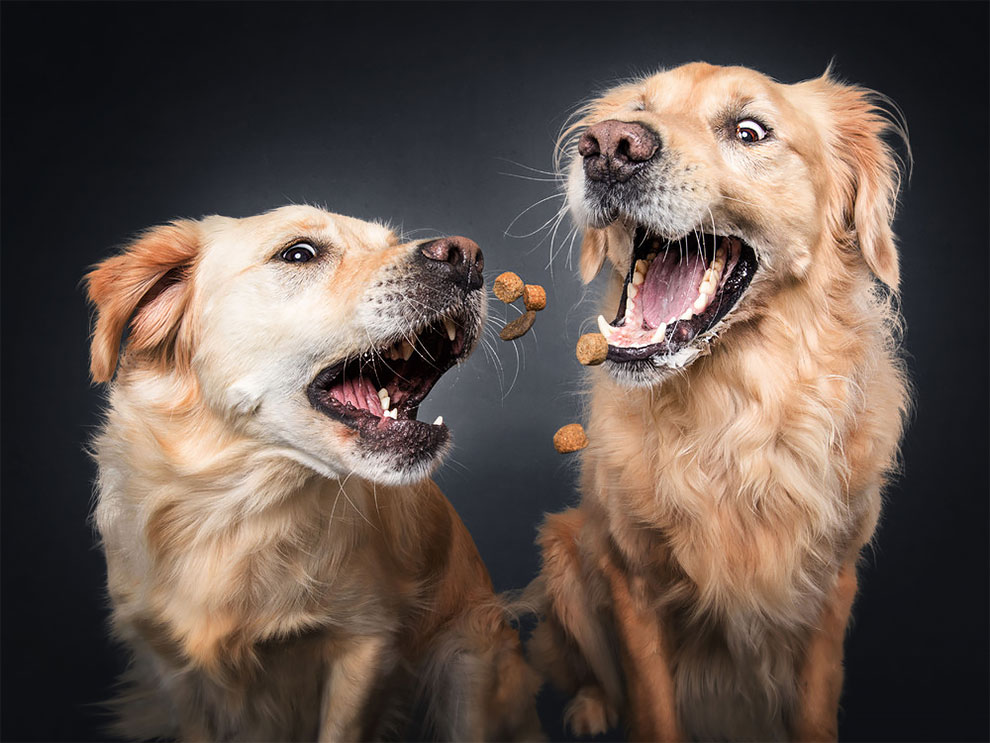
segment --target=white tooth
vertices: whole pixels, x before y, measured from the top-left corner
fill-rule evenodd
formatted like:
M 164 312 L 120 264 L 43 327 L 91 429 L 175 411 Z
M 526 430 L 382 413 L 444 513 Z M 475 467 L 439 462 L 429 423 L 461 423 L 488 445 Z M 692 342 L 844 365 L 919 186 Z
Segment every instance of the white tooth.
M 454 342 L 456 335 L 456 329 L 454 323 L 450 318 L 444 317 L 443 320 L 449 340 Z
M 709 296 L 713 296 L 715 292 L 715 284 L 714 280 L 709 281 L 707 280 L 701 284 L 699 288 L 699 293 Z
M 645 275 L 638 271 L 635 272 L 631 283 L 634 286 L 638 286 L 642 284 L 645 280 Z
M 382 387 L 384 388 L 379 389 L 377 393 L 380 399 L 384 399 L 389 397 L 389 394 L 386 388 Z
M 599 315 L 597 320 L 600 332 L 607 340 L 615 330 L 605 319 L 602 315 Z
M 663 323 L 657 327 L 651 339 L 651 343 L 658 343 L 664 340 L 667 324 Z
M 401 356 L 404 361 L 408 361 L 413 353 L 414 349 L 412 345 L 407 341 L 403 339 L 402 344 Z
M 443 423 L 443 417 L 441 416 L 436 416 L 438 417 L 434 420 L 433 425 L 442 425 Z
M 635 298 L 638 294 L 639 289 L 634 280 L 634 282 L 627 288 L 627 298 Z
M 398 419 L 397 418 L 397 410 L 391 409 L 392 410 L 387 410 L 383 412 L 383 417 L 388 417 L 394 420 Z
M 630 297 L 627 300 L 624 317 L 627 324 L 631 322 L 634 316 L 636 308 L 636 304 L 634 298 Z
M 708 297 L 705 295 L 700 295 L 695 301 L 693 305 L 694 311 L 699 313 L 703 311 L 707 306 L 708 302 Z
M 682 315 L 679 319 L 682 320 L 689 320 L 694 314 L 692 308 L 688 308 Z M 676 318 L 669 321 L 672 322 L 676 321 Z
M 390 398 L 387 394 L 386 396 L 380 398 L 381 403 L 384 410 L 388 410 L 390 403 Z

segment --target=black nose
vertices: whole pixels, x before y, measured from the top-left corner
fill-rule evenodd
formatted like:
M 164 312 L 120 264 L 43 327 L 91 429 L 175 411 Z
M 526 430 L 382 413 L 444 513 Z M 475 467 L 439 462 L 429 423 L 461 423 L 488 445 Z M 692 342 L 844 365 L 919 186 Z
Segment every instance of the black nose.
M 589 127 L 580 138 L 578 145 L 578 152 L 584 159 L 584 167 L 587 178 L 596 181 L 625 182 L 646 163 L 655 157 L 660 148 L 660 139 L 657 134 L 642 124 L 612 120 L 606 120 Z
M 483 284 L 483 274 L 484 260 L 482 251 L 474 241 L 466 237 L 454 236 L 430 241 L 419 245 L 421 254 L 429 260 L 431 265 L 444 272 L 454 283 L 467 285 L 468 290 L 479 289 Z

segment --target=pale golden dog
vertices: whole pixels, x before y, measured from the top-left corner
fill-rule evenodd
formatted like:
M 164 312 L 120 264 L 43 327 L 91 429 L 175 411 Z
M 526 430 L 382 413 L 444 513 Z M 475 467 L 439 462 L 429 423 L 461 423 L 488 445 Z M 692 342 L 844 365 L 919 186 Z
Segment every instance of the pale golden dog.
M 95 518 L 106 554 L 113 629 L 134 654 L 119 730 L 132 737 L 178 736 L 185 740 L 350 740 L 395 734 L 419 689 L 439 737 L 453 739 L 503 738 L 539 732 L 532 701 L 538 681 L 523 659 L 471 537 L 438 488 L 426 478 L 447 447 L 449 433 L 442 421 L 417 422 L 417 407 L 441 374 L 467 355 L 479 337 L 485 306 L 481 252 L 465 237 L 402 243 L 389 228 L 295 205 L 243 220 L 216 216 L 154 228 L 86 276 L 97 314 L 92 346 L 92 375 L 98 382 L 110 382 L 108 415 L 94 446 L 99 472 Z M 116 370 L 121 336 L 129 325 L 125 351 Z
M 609 342 L 608 361 L 593 372 L 587 430 L 592 445 L 582 454 L 582 504 L 547 520 L 541 531 L 543 572 L 533 587 L 546 615 L 532 641 L 532 654 L 555 683 L 575 695 L 565 714 L 576 733 L 597 733 L 624 714 L 633 740 L 834 739 L 842 674 L 843 637 L 856 588 L 856 562 L 875 529 L 885 480 L 894 469 L 909 394 L 896 346 L 898 317 L 890 302 L 898 286 L 898 262 L 891 226 L 900 174 L 884 133 L 904 133 L 877 106 L 876 94 L 823 77 L 792 85 L 779 84 L 752 70 L 691 64 L 620 86 L 588 105 L 572 130 L 567 192 L 570 211 L 585 233 L 580 262 L 582 277 L 589 282 L 608 258 L 612 265 L 605 306 L 617 319 L 598 323 Z

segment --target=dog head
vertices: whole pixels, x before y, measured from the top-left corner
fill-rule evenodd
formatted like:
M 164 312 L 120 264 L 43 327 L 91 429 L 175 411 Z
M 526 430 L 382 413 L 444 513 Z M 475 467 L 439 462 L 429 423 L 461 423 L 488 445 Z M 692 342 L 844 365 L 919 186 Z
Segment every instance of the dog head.
M 427 423 L 416 420 L 419 405 L 443 373 L 468 355 L 479 337 L 485 310 L 481 250 L 463 236 L 404 243 L 387 227 L 337 215 L 309 206 L 290 206 L 242 220 L 215 216 L 196 221 L 179 221 L 149 230 L 120 254 L 101 263 L 87 276 L 89 295 L 97 310 L 90 360 L 93 379 L 108 383 L 114 376 L 124 329 L 128 335 L 115 387 L 185 412 L 204 407 L 240 434 L 283 449 L 327 476 L 359 475 L 383 483 L 409 482 L 427 475 L 446 451 L 450 433 L 442 421 Z
M 585 230 L 580 261 L 581 277 L 590 282 L 608 258 L 623 283 L 614 321 L 599 317 L 599 328 L 609 341 L 607 369 L 620 382 L 651 386 L 698 358 L 716 336 L 735 323 L 754 319 L 778 294 L 796 289 L 827 294 L 840 281 L 872 281 L 871 273 L 896 291 L 900 275 L 891 224 L 899 183 L 898 163 L 883 137 L 888 131 L 902 132 L 875 104 L 876 94 L 823 77 L 792 85 L 780 84 L 750 69 L 696 63 L 669 70 L 614 89 L 582 109 L 580 120 L 563 135 L 571 144 L 567 184 L 568 206 L 577 224 Z

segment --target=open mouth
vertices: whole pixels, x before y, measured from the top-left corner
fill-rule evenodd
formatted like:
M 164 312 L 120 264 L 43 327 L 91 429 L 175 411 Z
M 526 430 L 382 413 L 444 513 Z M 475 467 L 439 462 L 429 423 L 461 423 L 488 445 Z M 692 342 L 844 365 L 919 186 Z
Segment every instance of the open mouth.
M 609 343 L 608 360 L 614 362 L 634 362 L 657 356 L 672 357 L 688 346 L 712 338 L 724 318 L 740 300 L 758 267 L 755 251 L 738 237 L 699 233 L 693 233 L 675 241 L 653 235 L 641 225 L 635 230 L 633 256 L 621 297 L 616 318 L 611 324 L 599 315 L 599 329 Z
M 440 416 L 432 424 L 416 420 L 419 406 L 442 375 L 464 357 L 470 349 L 470 340 L 476 333 L 473 322 L 465 315 L 439 317 L 409 334 L 385 345 L 373 348 L 322 370 L 310 384 L 307 391 L 310 402 L 316 409 L 356 430 L 371 444 L 387 445 L 404 443 L 425 453 L 448 440 L 449 433 Z

